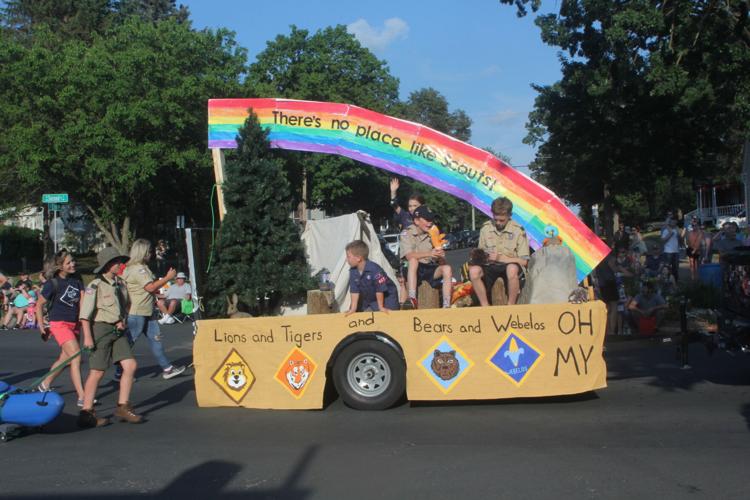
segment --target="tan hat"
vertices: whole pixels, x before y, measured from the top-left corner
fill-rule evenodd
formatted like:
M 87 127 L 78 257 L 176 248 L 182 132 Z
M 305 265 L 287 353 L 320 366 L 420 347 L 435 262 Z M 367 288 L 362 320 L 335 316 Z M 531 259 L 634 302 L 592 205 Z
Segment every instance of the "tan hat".
M 112 261 L 118 259 L 124 262 L 128 260 L 130 256 L 123 255 L 117 250 L 113 246 L 103 248 L 97 255 L 97 261 L 99 266 L 93 270 L 95 274 L 99 274 Z

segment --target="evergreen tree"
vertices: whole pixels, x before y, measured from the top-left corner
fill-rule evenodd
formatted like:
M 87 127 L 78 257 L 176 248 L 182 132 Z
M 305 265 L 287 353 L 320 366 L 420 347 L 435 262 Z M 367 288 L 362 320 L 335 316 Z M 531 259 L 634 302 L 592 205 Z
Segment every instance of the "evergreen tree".
M 208 306 L 210 316 L 224 315 L 227 306 L 226 298 L 236 293 L 241 303 L 247 305 L 253 315 L 269 314 L 284 299 L 302 293 L 310 282 L 310 275 L 298 229 L 289 216 L 292 206 L 292 198 L 281 160 L 274 156 L 267 138 L 267 132 L 262 129 L 255 114 L 251 113 L 239 133 L 237 149 L 227 161 L 224 194 L 227 213 L 222 224 L 214 251 L 216 264 L 211 268 L 208 281 Z

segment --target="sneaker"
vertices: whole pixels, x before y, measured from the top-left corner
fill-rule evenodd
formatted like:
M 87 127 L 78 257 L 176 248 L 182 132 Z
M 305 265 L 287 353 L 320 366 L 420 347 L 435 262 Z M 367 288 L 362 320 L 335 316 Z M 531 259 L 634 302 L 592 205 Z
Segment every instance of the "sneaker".
M 177 376 L 181 374 L 185 371 L 186 367 L 184 366 L 170 366 L 169 368 L 163 371 L 163 378 L 166 379 L 170 379 Z
M 77 405 L 79 408 L 83 408 L 84 404 L 84 400 L 82 399 L 78 399 L 77 401 Z M 99 405 L 99 401 L 96 399 L 94 399 L 93 404 L 95 406 Z
M 165 320 L 163 324 L 170 325 L 175 323 L 175 319 L 173 316 L 169 315 L 165 318 Z
M 143 419 L 140 415 L 135 414 L 129 402 L 124 404 L 118 404 L 116 409 L 113 415 L 123 421 L 130 423 L 141 423 Z
M 78 427 L 83 428 L 92 428 L 105 426 L 109 423 L 108 419 L 104 418 L 97 417 L 94 410 L 81 410 L 78 417 L 77 422 Z
M 168 322 L 171 317 L 170 315 L 166 314 L 165 314 L 157 321 L 160 325 L 169 324 Z

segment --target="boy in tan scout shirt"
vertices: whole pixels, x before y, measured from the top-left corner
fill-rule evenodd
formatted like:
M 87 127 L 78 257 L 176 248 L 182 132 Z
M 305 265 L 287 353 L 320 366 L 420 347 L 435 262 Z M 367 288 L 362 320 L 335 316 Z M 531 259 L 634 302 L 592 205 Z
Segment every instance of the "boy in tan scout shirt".
M 124 284 L 115 274 L 121 262 L 127 261 L 127 256 L 123 256 L 112 247 L 107 247 L 97 254 L 98 267 L 94 271 L 98 276 L 88 285 L 83 296 L 80 312 L 84 347 L 90 350 L 89 361 L 90 370 L 84 388 L 83 408 L 80 412 L 77 422 L 78 426 L 86 428 L 103 426 L 108 423 L 107 419 L 97 417 L 93 409 L 95 393 L 106 369 L 115 362 L 119 362 L 123 369 L 117 406 L 114 415 L 122 420 L 132 423 L 139 423 L 143 418 L 134 413 L 129 402 L 129 398 L 137 365 L 125 332 L 125 320 L 127 313 L 128 294 Z
M 413 223 L 401 236 L 400 253 L 408 261 L 408 275 L 407 279 L 408 299 L 414 309 L 418 309 L 417 296 L 417 287 L 421 281 L 428 281 L 433 288 L 440 286 L 442 278 L 443 307 L 450 307 L 452 292 L 452 270 L 445 260 L 445 251 L 441 248 L 434 248 L 429 231 L 433 224 L 434 216 L 427 206 L 421 205 L 413 211 Z
M 491 209 L 494 219 L 486 222 L 481 229 L 477 247 L 487 253 L 487 263 L 482 265 L 470 265 L 469 270 L 469 276 L 475 293 L 482 307 L 489 305 L 487 292 L 498 278 L 503 278 L 506 283 L 509 305 L 515 304 L 520 292 L 520 277 L 528 263 L 530 251 L 525 229 L 520 225 L 511 219 L 512 215 L 513 204 L 508 198 L 500 197 L 492 202 Z

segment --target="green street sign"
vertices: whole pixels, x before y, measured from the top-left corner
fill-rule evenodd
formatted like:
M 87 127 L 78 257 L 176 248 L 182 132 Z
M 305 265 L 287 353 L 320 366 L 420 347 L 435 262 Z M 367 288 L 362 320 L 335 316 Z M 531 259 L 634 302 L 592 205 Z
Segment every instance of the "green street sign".
M 43 194 L 42 199 L 42 203 L 68 203 L 68 193 L 60 193 L 58 194 Z
M 62 209 L 62 204 L 58 203 L 49 203 L 48 206 L 48 210 L 51 211 L 61 211 Z

